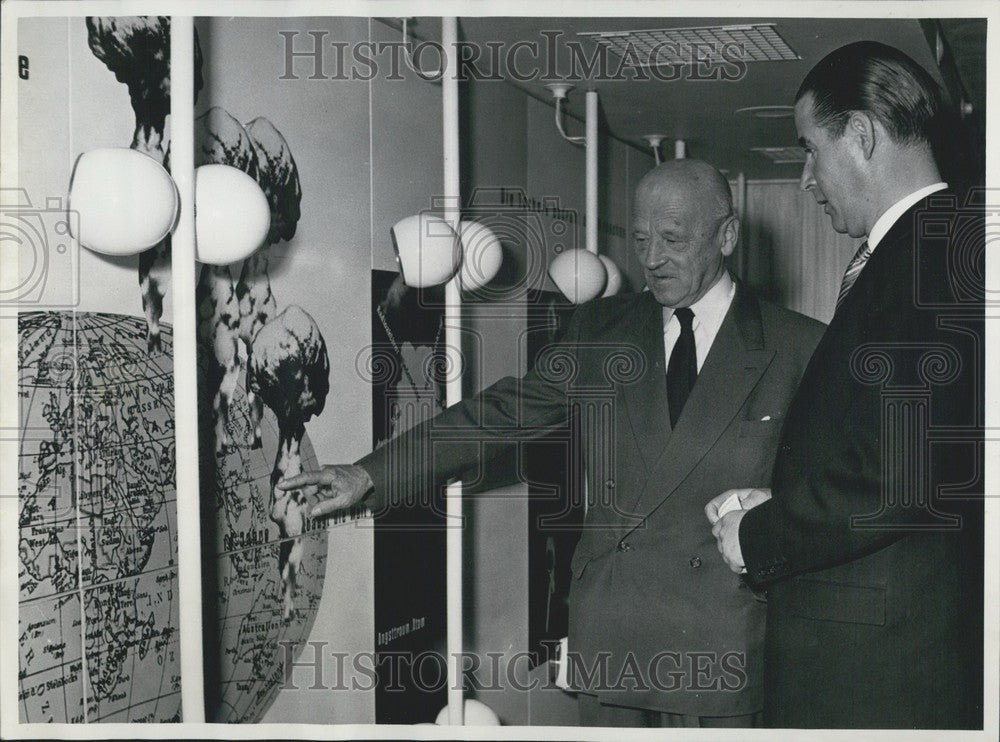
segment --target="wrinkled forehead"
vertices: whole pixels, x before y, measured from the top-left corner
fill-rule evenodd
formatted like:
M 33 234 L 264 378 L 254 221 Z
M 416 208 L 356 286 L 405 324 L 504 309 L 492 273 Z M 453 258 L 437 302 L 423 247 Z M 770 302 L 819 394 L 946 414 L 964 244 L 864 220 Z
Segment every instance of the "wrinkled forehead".
M 641 184 L 636 193 L 633 204 L 633 216 L 636 220 L 647 221 L 683 223 L 695 221 L 701 218 L 705 210 L 701 205 L 710 200 L 699 192 L 696 183 L 674 179 L 670 181 L 663 180 L 647 184 Z

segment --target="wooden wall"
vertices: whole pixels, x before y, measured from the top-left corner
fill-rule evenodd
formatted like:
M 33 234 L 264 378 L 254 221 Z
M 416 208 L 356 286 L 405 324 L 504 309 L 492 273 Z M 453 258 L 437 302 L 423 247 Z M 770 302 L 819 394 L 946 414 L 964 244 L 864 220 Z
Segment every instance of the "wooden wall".
M 743 223 L 742 254 L 733 259 L 734 272 L 763 295 L 778 303 L 827 323 L 832 317 L 842 276 L 860 241 L 834 232 L 827 216 L 809 193 L 801 191 L 797 181 L 752 181 L 747 184 L 747 205 Z

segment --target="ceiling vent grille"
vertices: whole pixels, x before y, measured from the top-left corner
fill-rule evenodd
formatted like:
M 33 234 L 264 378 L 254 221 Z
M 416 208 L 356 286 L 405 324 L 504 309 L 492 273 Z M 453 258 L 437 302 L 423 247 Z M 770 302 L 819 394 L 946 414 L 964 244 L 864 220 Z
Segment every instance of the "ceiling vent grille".
M 803 164 L 806 160 L 805 153 L 801 147 L 795 146 L 788 147 L 752 147 L 751 151 L 757 152 L 767 157 L 775 164 Z
M 607 32 L 579 32 L 578 36 L 587 36 L 624 58 L 629 55 L 646 61 L 641 66 L 657 66 L 671 64 L 690 64 L 694 60 L 704 63 L 716 63 L 733 60 L 735 56 L 746 62 L 796 60 L 800 58 L 775 29 L 775 24 L 740 25 L 693 27 Z M 730 60 L 723 58 L 724 49 Z

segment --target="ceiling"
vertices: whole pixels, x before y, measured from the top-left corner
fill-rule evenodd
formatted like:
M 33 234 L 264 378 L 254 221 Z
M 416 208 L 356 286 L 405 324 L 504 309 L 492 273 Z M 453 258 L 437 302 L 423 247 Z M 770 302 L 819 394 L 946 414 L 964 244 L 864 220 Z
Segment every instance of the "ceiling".
M 763 23 L 772 23 L 800 60 L 748 62 L 744 74 L 736 81 L 681 79 L 666 81 L 655 79 L 587 80 L 578 70 L 576 89 L 569 95 L 568 112 L 583 119 L 584 90 L 591 86 L 599 92 L 601 109 L 607 127 L 617 137 L 646 149 L 645 134 L 665 135 L 664 152 L 672 157 L 674 139 L 685 139 L 688 156 L 704 158 L 733 174 L 742 172 L 749 178 L 797 178 L 801 164 L 775 164 L 752 147 L 788 147 L 797 144 L 792 118 L 761 119 L 737 110 L 749 106 L 790 105 L 800 82 L 809 69 L 830 50 L 860 39 L 875 39 L 903 50 L 943 82 L 919 19 L 788 18 L 567 18 L 461 17 L 459 37 L 486 49 L 487 41 L 508 50 L 518 42 L 535 42 L 544 49 L 547 39 L 541 32 L 559 32 L 556 43 L 557 75 L 570 76 L 570 52 L 566 42 L 577 43 L 588 59 L 595 53 L 596 41 L 579 33 Z M 948 40 L 967 88 L 985 87 L 985 21 L 966 20 L 950 26 L 954 37 Z M 531 79 L 521 81 L 504 74 L 507 80 L 542 100 L 552 100 L 540 77 L 545 63 L 532 64 L 527 52 L 520 53 Z M 438 19 L 423 18 L 410 27 L 419 38 L 440 39 Z M 609 53 L 609 67 L 616 70 L 619 58 Z

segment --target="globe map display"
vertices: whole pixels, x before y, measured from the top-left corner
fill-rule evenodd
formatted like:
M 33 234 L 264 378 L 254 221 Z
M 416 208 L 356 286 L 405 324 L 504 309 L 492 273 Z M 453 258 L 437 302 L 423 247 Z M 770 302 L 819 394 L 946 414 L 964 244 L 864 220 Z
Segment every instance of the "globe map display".
M 19 316 L 19 396 L 20 412 L 19 505 L 19 714 L 21 722 L 166 722 L 182 720 L 177 582 L 178 571 L 171 330 L 163 324 L 163 352 L 151 354 L 146 351 L 146 327 L 143 318 L 97 313 L 37 312 Z M 297 657 L 311 629 L 321 594 L 326 561 L 326 531 L 319 529 L 306 533 L 293 614 L 284 619 L 278 567 L 278 527 L 269 519 L 270 473 L 277 446 L 276 420 L 265 410 L 262 449 L 249 449 L 247 403 L 241 386 L 233 399 L 229 421 L 234 447 L 202 464 L 202 496 L 215 510 L 215 558 L 203 553 L 217 584 L 203 594 L 218 617 L 205 656 L 211 721 L 258 722 L 279 690 L 287 654 Z M 302 440 L 303 466 L 316 467 L 316 457 L 307 437 Z
M 205 658 L 218 666 L 218 706 L 210 720 L 221 722 L 259 722 L 281 686 L 287 661 L 297 659 L 311 630 L 321 596 L 327 556 L 327 531 L 323 528 L 303 533 L 303 557 L 298 572 L 293 614 L 286 620 L 283 616 L 283 595 L 278 563 L 280 544 L 278 526 L 269 518 L 270 477 L 278 444 L 277 420 L 267 408 L 262 423 L 262 448 L 251 450 L 249 410 L 242 381 L 231 398 L 228 431 L 233 444 L 228 454 L 210 455 L 209 466 L 203 461 L 201 486 L 203 497 L 214 499 L 216 510 L 216 545 L 218 645 Z M 302 466 L 307 470 L 320 467 L 307 435 L 301 441 Z M 211 433 L 211 427 L 203 431 L 203 442 Z

